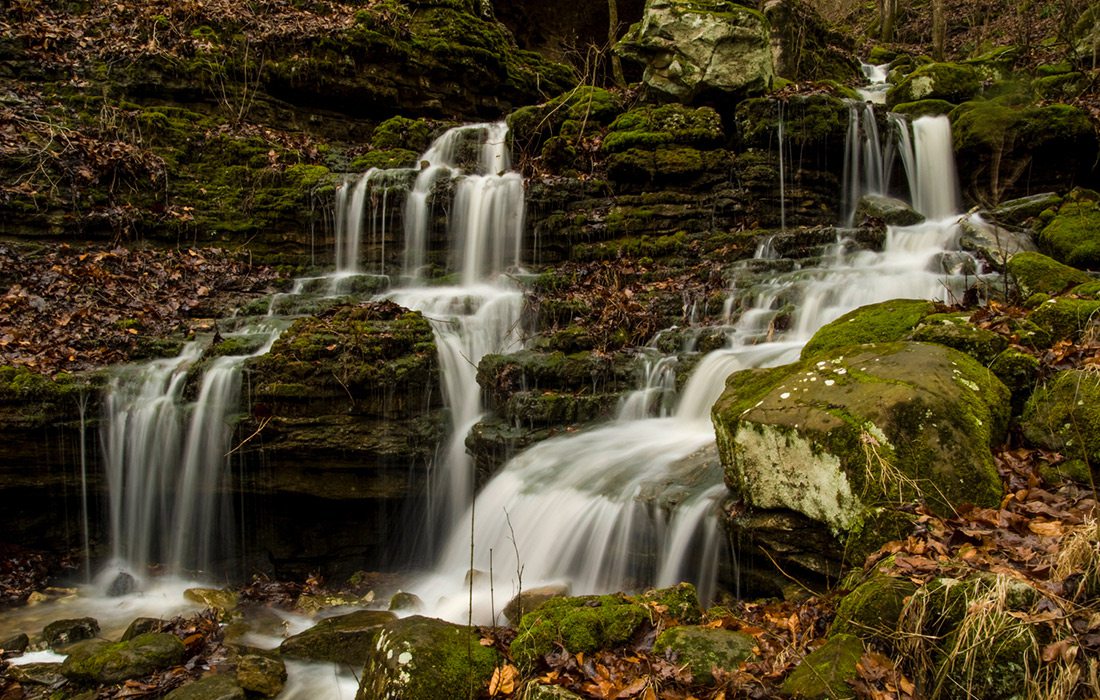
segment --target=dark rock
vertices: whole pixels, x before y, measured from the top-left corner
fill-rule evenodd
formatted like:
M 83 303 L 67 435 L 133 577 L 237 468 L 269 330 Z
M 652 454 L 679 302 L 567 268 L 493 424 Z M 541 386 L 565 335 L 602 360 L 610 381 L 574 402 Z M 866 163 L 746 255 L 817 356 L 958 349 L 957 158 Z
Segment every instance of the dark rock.
M 281 659 L 255 654 L 246 654 L 238 657 L 236 676 L 237 684 L 245 691 L 269 698 L 274 698 L 283 690 L 287 677 L 287 672 L 285 664 Z
M 363 664 L 374 650 L 378 633 L 381 626 L 396 619 L 394 613 L 383 611 L 364 610 L 322 620 L 310 629 L 288 638 L 281 643 L 280 651 L 286 657 L 347 664 L 357 668 Z
M 87 617 L 74 619 L 65 619 L 52 622 L 45 627 L 42 634 L 45 641 L 51 647 L 57 647 L 83 640 L 92 639 L 98 635 L 100 631 L 98 621 L 93 618 Z
M 137 582 L 132 575 L 126 572 L 119 572 L 119 574 L 113 579 L 106 592 L 109 597 L 119 597 L 127 595 L 134 592 L 137 587 Z
M 160 632 L 167 626 L 167 622 L 163 620 L 155 618 L 141 617 L 132 621 L 123 634 L 120 641 L 129 641 L 142 634 Z
M 859 202 L 856 212 L 856 222 L 868 218 L 878 219 L 888 225 L 903 226 L 909 226 L 921 223 L 925 220 L 924 216 L 910 207 L 908 203 L 896 198 L 880 195 L 865 195 Z
M 144 676 L 180 663 L 184 653 L 184 644 L 172 634 L 146 633 L 124 642 L 112 643 L 100 640 L 92 640 L 81 642 L 68 650 L 68 655 L 61 667 L 62 674 L 70 680 L 82 683 L 110 684 Z
M 205 677 L 197 681 L 182 686 L 172 691 L 165 696 L 165 700 L 245 700 L 245 693 L 232 676 L 220 674 Z
M 9 652 L 22 653 L 29 647 L 29 639 L 28 635 L 24 633 L 20 633 L 4 640 L 0 640 L 0 651 Z

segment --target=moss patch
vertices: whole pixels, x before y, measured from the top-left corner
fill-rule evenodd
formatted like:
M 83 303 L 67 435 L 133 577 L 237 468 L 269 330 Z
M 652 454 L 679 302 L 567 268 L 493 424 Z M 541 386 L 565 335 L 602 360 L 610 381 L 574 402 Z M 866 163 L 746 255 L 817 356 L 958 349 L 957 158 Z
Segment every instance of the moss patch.
M 1022 298 L 1026 299 L 1034 294 L 1043 293 L 1052 295 L 1059 294 L 1071 287 L 1090 281 L 1090 277 L 1082 271 L 1059 262 L 1041 253 L 1033 252 L 1022 252 L 1015 255 L 1008 261 L 1007 271 L 1015 280 Z
M 1076 202 L 1063 205 L 1056 216 L 1042 231 L 1039 242 L 1055 259 L 1077 268 L 1089 270 L 1100 270 L 1100 207 L 1094 202 Z
M 536 610 L 523 616 L 515 639 L 511 645 L 512 656 L 520 664 L 530 666 L 560 645 L 571 653 L 589 652 L 621 646 L 631 640 L 649 618 L 649 614 L 645 606 L 633 602 L 621 595 L 552 598 Z
M 871 304 L 851 311 L 819 329 L 804 347 L 801 353 L 803 359 L 832 349 L 861 343 L 884 342 L 902 339 L 926 316 L 934 312 L 935 306 L 931 301 L 902 299 Z

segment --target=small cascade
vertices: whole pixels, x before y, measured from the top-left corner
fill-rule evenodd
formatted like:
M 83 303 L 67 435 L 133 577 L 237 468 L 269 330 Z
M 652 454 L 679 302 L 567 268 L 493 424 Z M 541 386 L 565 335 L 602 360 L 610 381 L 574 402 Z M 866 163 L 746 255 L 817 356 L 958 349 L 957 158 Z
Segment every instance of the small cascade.
M 958 213 L 958 181 L 954 166 L 954 155 L 951 137 L 950 122 L 946 116 L 929 116 L 916 119 L 911 124 L 901 115 L 891 114 L 890 120 L 898 139 L 898 150 L 909 184 L 910 198 L 914 209 L 930 219 L 942 219 Z
M 888 82 L 888 64 L 879 65 L 862 63 L 860 69 L 867 81 L 867 85 L 856 90 L 864 101 L 874 104 L 886 104 L 886 93 L 890 86 Z
M 643 376 L 640 388 L 625 395 L 620 401 L 616 419 L 621 422 L 637 420 L 652 417 L 667 417 L 672 409 L 672 403 L 676 390 L 676 369 L 679 361 L 674 354 L 657 357 L 646 357 L 643 367 Z
M 958 232 L 954 222 L 941 220 L 906 228 L 890 227 L 883 252 L 854 250 L 840 238 L 817 268 L 788 268 L 754 287 L 753 301 L 729 331 L 727 347 L 707 355 L 697 364 L 672 413 L 656 418 L 648 395 L 659 383 L 659 363 L 652 366 L 638 392 L 624 401 L 617 421 L 577 434 L 564 435 L 541 442 L 510 460 L 483 489 L 446 540 L 438 567 L 413 587 L 435 615 L 454 620 L 466 620 L 472 595 L 473 617 L 486 623 L 493 619 L 493 593 L 503 599 L 516 592 L 520 576 L 525 587 L 566 582 L 574 595 L 628 589 L 685 580 L 693 581 L 705 599 L 714 589 L 724 543 L 715 512 L 725 492 L 708 414 L 731 373 L 744 368 L 775 366 L 796 360 L 802 346 L 817 328 L 858 306 L 899 297 L 947 298 L 960 293 L 968 281 L 954 262 L 965 256 L 947 253 L 956 247 Z M 936 173 L 953 166 L 939 146 L 944 140 L 935 127 L 914 129 L 916 167 Z M 858 162 L 878 158 L 876 130 L 866 126 L 875 147 L 860 145 Z M 870 110 L 852 108 L 870 124 Z M 474 573 L 470 576 L 472 546 Z
M 881 144 L 873 107 L 870 103 L 851 101 L 849 105 L 849 124 L 845 151 L 843 191 L 842 201 L 844 206 L 843 226 L 852 227 L 860 199 L 866 194 L 885 194 L 885 177 Z

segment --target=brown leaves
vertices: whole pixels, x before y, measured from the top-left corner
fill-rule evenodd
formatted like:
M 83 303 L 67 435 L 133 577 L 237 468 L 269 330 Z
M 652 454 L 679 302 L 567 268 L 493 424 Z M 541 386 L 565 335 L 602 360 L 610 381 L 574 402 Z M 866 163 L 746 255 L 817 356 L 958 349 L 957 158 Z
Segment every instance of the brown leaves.
M 167 335 L 178 329 L 186 317 L 202 314 L 220 317 L 245 294 L 267 291 L 277 276 L 268 269 L 249 265 L 219 249 L 185 252 L 94 248 L 81 251 L 64 245 L 32 258 L 0 244 L 0 268 L 11 285 L 0 289 L 0 363 L 24 366 L 46 374 L 97 367 L 128 360 L 139 348 L 142 337 Z

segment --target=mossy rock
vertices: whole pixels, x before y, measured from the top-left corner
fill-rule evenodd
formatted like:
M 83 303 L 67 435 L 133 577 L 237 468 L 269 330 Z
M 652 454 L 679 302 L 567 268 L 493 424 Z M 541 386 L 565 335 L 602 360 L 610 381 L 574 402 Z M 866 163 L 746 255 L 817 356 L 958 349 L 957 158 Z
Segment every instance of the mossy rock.
M 645 591 L 640 597 L 640 601 L 656 606 L 656 610 L 664 617 L 670 618 L 680 624 L 691 625 L 699 623 L 702 619 L 703 613 L 696 588 L 692 583 L 682 582 L 675 586 Z
M 1023 433 L 1031 444 L 1064 454 L 1067 458 L 1080 460 L 1092 465 L 1095 474 L 1100 475 L 1100 378 L 1094 373 L 1082 370 L 1065 370 L 1057 374 L 1049 381 L 1035 390 L 1027 402 L 1021 422 Z
M 856 222 L 861 221 L 866 218 L 878 219 L 887 225 L 902 226 L 910 226 L 924 222 L 925 217 L 911 207 L 908 203 L 893 197 L 872 194 L 863 196 L 858 203 L 856 214 Z
M 504 607 L 503 614 L 506 620 L 513 626 L 518 626 L 524 614 L 535 611 L 545 603 L 554 598 L 569 596 L 569 588 L 563 584 L 542 586 L 524 590 L 511 599 Z
M 236 591 L 227 589 L 195 588 L 191 588 L 184 591 L 184 595 L 186 599 L 212 609 L 218 613 L 219 617 L 223 618 L 236 609 L 239 597 Z
M 1024 403 L 1031 394 L 1041 371 L 1041 364 L 1035 356 L 1010 347 L 1001 352 L 989 365 L 990 370 L 1007 386 L 1012 395 L 1013 415 L 1018 414 L 1023 407 Z
M 1021 298 L 1027 298 L 1038 293 L 1057 295 L 1073 287 L 1092 280 L 1087 273 L 1059 262 L 1041 253 L 1035 252 L 1022 252 L 1012 257 L 1007 264 L 1007 271 L 1015 281 L 1020 293 Z
M 694 683 L 709 684 L 714 682 L 713 670 L 734 671 L 741 663 L 754 658 L 756 639 L 747 633 L 689 625 L 670 627 L 658 635 L 653 648 L 654 653 L 664 656 L 675 665 L 688 668 Z
M 720 117 L 714 109 L 709 107 L 692 108 L 676 104 L 658 106 L 646 105 L 635 108 L 619 116 L 612 122 L 602 143 L 604 153 L 616 153 L 638 148 L 651 150 L 662 145 L 675 144 L 707 148 L 720 145 L 725 139 Z
M 517 635 L 511 646 L 511 653 L 517 663 L 529 668 L 560 645 L 571 653 L 588 652 L 618 647 L 628 643 L 650 618 L 647 606 L 633 602 L 621 595 L 552 598 L 536 610 L 524 615 L 518 628 Z
M 926 99 L 912 102 L 907 102 L 898 104 L 893 107 L 892 111 L 905 116 L 912 120 L 922 117 L 929 116 L 949 115 L 956 105 L 941 99 Z
M 1068 293 L 1071 296 L 1083 299 L 1092 300 L 1100 300 L 1100 280 L 1084 283 L 1072 288 Z
M 983 611 L 981 621 L 969 624 L 964 620 L 943 642 L 937 660 L 936 677 L 943 687 L 958 688 L 964 696 L 995 700 L 1011 700 L 1020 697 L 1020 689 L 1026 687 L 1032 670 L 1039 662 L 1039 646 L 1032 626 L 1000 610 Z
M 823 645 L 806 656 L 784 682 L 781 688 L 782 696 L 808 700 L 839 700 L 857 697 L 848 682 L 858 677 L 857 665 L 865 652 L 863 642 L 860 638 L 847 634 L 838 634 L 833 636 Z
M 949 514 L 965 503 L 996 505 L 1003 491 L 990 448 L 1003 440 L 1008 418 L 1009 391 L 993 374 L 963 353 L 934 343 L 897 342 L 838 347 L 785 367 L 733 373 L 711 413 L 727 484 L 755 508 L 793 510 L 820 524 L 845 546 L 856 562 L 886 541 L 903 533 L 907 520 L 896 509 L 896 505 L 918 499 L 940 514 Z
M 821 327 L 806 344 L 801 352 L 802 359 L 836 348 L 864 343 L 886 342 L 904 339 L 918 325 L 923 318 L 933 313 L 936 304 L 927 300 L 895 299 L 858 308 Z
M 582 134 L 578 131 L 582 127 L 590 127 L 594 130 L 607 125 L 623 111 L 622 101 L 619 96 L 605 89 L 591 86 L 580 86 L 538 105 L 522 107 L 507 117 L 510 137 L 518 150 L 537 153 L 546 141 L 561 134 L 567 123 L 572 122 L 575 126 L 569 136 L 572 141 Z
M 809 146 L 826 147 L 835 143 L 843 144 L 847 132 L 850 113 L 849 104 L 839 97 L 819 94 L 793 97 L 784 103 L 769 98 L 755 98 L 742 101 L 737 106 L 735 113 L 735 123 L 741 145 L 760 148 L 769 148 L 776 142 L 780 115 L 784 121 L 784 138 L 793 146 L 804 148 Z
M 919 325 L 910 335 L 910 339 L 922 342 L 933 342 L 953 348 L 969 355 L 987 367 L 1008 345 L 1008 341 L 998 333 L 975 326 L 970 322 L 969 314 L 946 314 L 932 314 L 922 319 Z
M 383 700 L 393 698 L 416 698 L 420 700 L 449 700 L 466 697 L 478 697 L 486 690 L 493 673 L 503 662 L 497 650 L 481 645 L 478 630 L 430 618 L 413 616 L 388 623 L 379 629 L 374 645 L 364 667 L 356 700 Z
M 523 700 L 584 700 L 581 696 L 576 694 L 561 686 L 532 683 L 527 686 Z
M 421 153 L 427 150 L 431 143 L 432 125 L 424 119 L 412 119 L 400 116 L 396 116 L 384 121 L 375 128 L 371 136 L 371 145 L 376 149 L 399 149 Z
M 245 692 L 232 676 L 224 674 L 214 674 L 182 686 L 172 691 L 165 696 L 165 700 L 245 700 L 246 696 Z
M 1061 297 L 1047 300 L 1038 305 L 1028 316 L 1028 320 L 1047 332 L 1051 343 L 1068 339 L 1076 342 L 1081 339 L 1084 333 L 1100 325 L 1100 301 L 1096 301 Z
M 363 610 L 343 615 L 326 618 L 307 630 L 286 639 L 280 644 L 280 651 L 284 657 L 348 664 L 354 667 L 362 665 L 373 652 L 379 629 L 384 625 L 397 619 L 393 613 L 385 611 Z
M 287 667 L 281 658 L 255 654 L 244 654 L 238 658 L 236 672 L 236 681 L 240 688 L 250 693 L 269 698 L 274 698 L 281 692 L 285 685 L 287 678 Z
M 1061 205 L 1063 198 L 1054 192 L 1045 192 L 1002 202 L 993 209 L 990 213 L 997 222 L 1015 226 L 1020 226 L 1037 217 L 1045 210 L 1056 208 Z
M 841 599 L 834 621 L 830 629 L 830 636 L 846 633 L 888 648 L 897 631 L 899 621 L 908 598 L 917 590 L 917 586 L 907 579 L 889 575 L 876 567 L 866 579 Z
M 67 650 L 68 655 L 61 667 L 61 673 L 70 680 L 78 683 L 107 684 L 118 683 L 129 679 L 142 677 L 178 664 L 183 660 L 184 644 L 172 634 L 158 633 L 146 633 L 124 642 L 113 643 L 101 640 L 90 640 L 81 642 Z
M 1068 203 L 1062 206 L 1057 215 L 1042 231 L 1039 238 L 1040 245 L 1054 258 L 1073 267 L 1086 270 L 1100 270 L 1100 207 L 1095 203 Z
M 921 100 L 936 99 L 954 103 L 959 103 L 968 100 L 978 94 L 982 85 L 982 79 L 978 70 L 971 66 L 953 63 L 930 63 L 916 69 L 888 91 L 886 99 L 889 107 Z

